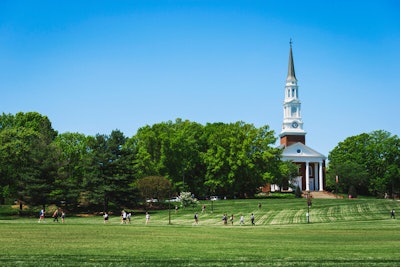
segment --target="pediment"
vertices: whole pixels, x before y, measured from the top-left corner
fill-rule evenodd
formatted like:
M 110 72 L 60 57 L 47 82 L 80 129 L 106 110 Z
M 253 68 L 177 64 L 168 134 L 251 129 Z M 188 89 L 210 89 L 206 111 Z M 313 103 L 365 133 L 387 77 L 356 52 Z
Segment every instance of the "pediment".
M 322 154 L 311 148 L 299 142 L 294 144 L 293 144 L 284 148 L 282 153 L 282 157 L 284 160 L 301 161 L 321 161 L 326 159 L 326 157 Z

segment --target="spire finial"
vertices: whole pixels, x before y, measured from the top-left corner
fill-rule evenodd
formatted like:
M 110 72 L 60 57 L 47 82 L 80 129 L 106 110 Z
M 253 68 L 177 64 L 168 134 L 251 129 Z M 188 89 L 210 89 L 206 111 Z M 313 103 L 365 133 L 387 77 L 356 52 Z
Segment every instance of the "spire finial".
M 290 47 L 292 47 L 292 42 L 293 44 L 292 38 L 290 38 L 290 43 L 289 41 Z

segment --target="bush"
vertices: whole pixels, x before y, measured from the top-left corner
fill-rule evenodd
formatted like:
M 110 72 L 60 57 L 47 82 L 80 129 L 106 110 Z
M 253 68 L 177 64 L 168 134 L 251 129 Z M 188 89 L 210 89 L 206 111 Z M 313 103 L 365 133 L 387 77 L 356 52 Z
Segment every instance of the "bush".
M 181 203 L 183 208 L 190 206 L 197 206 L 198 204 L 198 200 L 193 198 L 191 194 L 191 192 L 181 192 L 179 197 L 181 201 Z

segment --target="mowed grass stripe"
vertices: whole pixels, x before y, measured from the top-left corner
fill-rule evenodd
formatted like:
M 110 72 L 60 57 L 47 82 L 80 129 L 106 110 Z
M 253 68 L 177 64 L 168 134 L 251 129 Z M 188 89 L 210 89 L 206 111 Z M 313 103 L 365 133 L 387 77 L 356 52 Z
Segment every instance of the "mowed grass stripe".
M 71 266 L 352 266 L 400 266 L 400 221 L 390 219 L 389 213 L 390 209 L 399 207 L 399 202 L 388 200 L 314 200 L 310 212 L 311 223 L 307 225 L 305 215 L 308 210 L 304 198 L 291 200 L 263 200 L 261 209 L 257 207 L 259 200 L 239 200 L 216 201 L 212 214 L 207 203 L 207 213 L 201 214 L 201 207 L 181 209 L 178 213 L 165 211 L 151 211 L 151 223 L 146 226 L 143 213 L 135 213 L 131 225 L 121 225 L 118 214 L 112 215 L 109 224 L 104 224 L 101 216 L 76 217 L 68 216 L 65 224 L 55 223 L 48 217 L 46 224 L 37 224 L 37 218 L 10 218 L 6 220 L 0 220 L 0 261 L 2 266 L 54 266 L 58 265 Z M 234 225 L 223 226 L 222 216 L 225 212 L 236 216 Z M 256 226 L 251 228 L 250 217 L 252 211 L 256 216 Z M 193 225 L 195 212 L 199 213 L 200 218 L 199 225 Z M 245 227 L 239 226 L 240 213 L 245 216 Z M 170 214 L 172 225 L 167 225 Z
M 242 201 L 238 202 L 234 200 L 222 201 L 216 201 L 214 204 L 214 209 L 212 213 L 209 206 L 205 213 L 201 213 L 201 207 L 193 208 L 180 209 L 179 212 L 171 211 L 171 220 L 173 224 L 184 225 L 191 225 L 194 220 L 193 217 L 196 211 L 199 215 L 199 220 L 202 225 L 204 224 L 217 226 L 223 224 L 222 219 L 223 214 L 226 213 L 230 217 L 233 213 L 235 218 L 234 225 L 239 225 L 239 217 L 244 214 L 245 222 L 250 223 L 250 214 L 254 212 L 256 219 L 255 221 L 257 225 L 264 225 L 295 224 L 307 222 L 306 214 L 308 209 L 305 200 L 301 199 L 298 200 L 265 200 L 261 209 L 257 208 L 258 203 L 254 200 Z M 389 218 L 389 211 L 393 208 L 399 207 L 399 201 L 383 200 L 345 200 L 339 199 L 333 200 L 315 199 L 310 209 L 310 220 L 314 223 L 325 223 L 341 221 L 380 220 Z M 168 215 L 166 211 L 159 211 L 152 214 L 151 223 L 168 222 Z M 144 224 L 144 216 L 140 215 L 133 218 L 136 224 L 139 219 L 139 224 Z M 113 220 L 118 223 L 119 218 Z M 279 201 L 281 202 L 279 207 Z
M 169 223 L 169 217 L 173 225 L 191 225 L 194 221 L 194 214 L 196 211 L 199 215 L 199 221 L 201 225 L 205 225 L 216 226 L 223 225 L 222 217 L 225 212 L 230 217 L 232 213 L 235 217 L 234 224 L 235 226 L 239 225 L 240 215 L 244 215 L 246 224 L 250 224 L 250 214 L 254 212 L 256 225 L 273 225 L 296 224 L 306 223 L 307 204 L 304 199 L 291 199 L 289 200 L 269 199 L 267 200 L 262 200 L 262 207 L 258 209 L 258 204 L 261 200 L 223 200 L 213 202 L 213 211 L 211 211 L 210 202 L 202 202 L 207 205 L 206 213 L 202 213 L 200 205 L 194 208 L 182 208 L 177 212 L 173 210 L 150 211 L 151 216 L 150 225 L 165 225 Z M 390 219 L 390 210 L 394 208 L 400 211 L 399 201 L 385 200 L 381 199 L 357 200 L 335 199 L 331 200 L 323 199 L 314 199 L 310 211 L 310 219 L 312 223 L 324 223 L 346 221 L 361 221 Z M 68 213 L 66 220 L 67 224 L 73 224 L 77 222 L 87 224 L 96 224 L 103 223 L 103 218 L 99 216 L 80 217 L 78 221 L 76 217 L 70 217 Z M 143 211 L 133 213 L 131 225 L 145 225 L 145 217 Z M 25 220 L 29 221 L 30 223 L 37 222 L 37 218 L 24 218 L 16 220 L 0 220 L 0 223 L 19 223 Z M 109 224 L 120 224 L 121 221 L 118 213 L 110 216 Z M 47 218 L 47 223 L 52 223 L 51 218 Z
M 338 205 L 334 206 L 314 205 L 311 209 L 310 215 L 313 219 L 312 222 L 333 222 L 337 221 L 362 220 L 378 220 L 387 219 L 390 211 L 394 207 L 396 207 L 400 204 L 397 202 L 392 202 L 387 205 L 387 201 L 381 200 L 375 201 L 363 201 L 353 202 L 349 201 L 345 202 L 338 202 Z

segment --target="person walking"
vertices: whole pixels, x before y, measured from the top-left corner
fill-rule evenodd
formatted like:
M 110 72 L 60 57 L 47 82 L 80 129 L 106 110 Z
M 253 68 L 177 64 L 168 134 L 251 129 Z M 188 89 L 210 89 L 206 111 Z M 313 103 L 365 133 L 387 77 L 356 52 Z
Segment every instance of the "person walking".
M 65 213 L 63 210 L 61 213 L 61 218 L 63 224 L 65 221 Z
M 223 224 L 226 225 L 227 225 L 227 214 L 224 214 L 222 220 L 223 220 Z
M 104 220 L 104 224 L 108 223 L 109 217 L 109 215 L 106 211 L 103 216 Z
M 41 210 L 39 213 L 39 219 L 38 223 L 42 222 L 41 221 L 45 222 L 45 211 L 46 210 L 42 209 Z
M 244 225 L 244 217 L 242 214 L 240 217 L 240 225 Z
M 233 213 L 230 217 L 230 220 L 232 226 L 234 222 L 234 216 Z
M 146 221 L 146 225 L 149 223 L 150 219 L 150 215 L 147 211 L 146 213 L 146 217 L 145 215 Z
M 195 213 L 194 216 L 194 220 L 196 225 L 198 225 L 198 213 Z
M 255 223 L 254 220 L 255 222 L 255 217 L 253 213 L 251 215 L 251 222 L 254 227 Z
M 127 214 L 125 210 L 122 210 L 121 213 L 121 224 L 126 224 L 127 216 Z
M 395 219 L 395 211 L 393 208 L 391 211 L 391 218 L 394 219 Z
M 60 222 L 58 220 L 59 214 L 58 209 L 56 209 L 53 214 L 52 216 L 53 218 L 53 222 Z
M 206 206 L 204 204 L 202 207 L 202 213 L 204 213 L 206 209 Z

